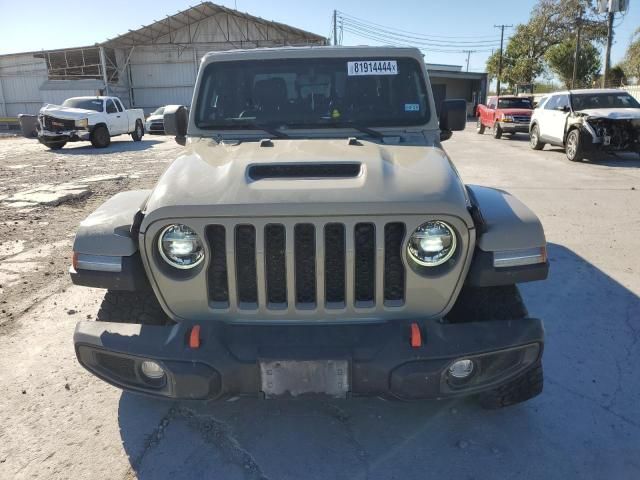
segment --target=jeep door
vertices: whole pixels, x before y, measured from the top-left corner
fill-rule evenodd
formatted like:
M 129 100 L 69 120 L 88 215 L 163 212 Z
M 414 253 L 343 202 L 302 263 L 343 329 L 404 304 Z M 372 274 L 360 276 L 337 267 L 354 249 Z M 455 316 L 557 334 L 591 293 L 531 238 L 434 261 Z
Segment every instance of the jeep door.
M 120 134 L 127 133 L 128 127 L 128 118 L 124 112 L 120 112 L 116 106 L 115 102 L 111 99 L 106 99 L 106 114 L 108 127 L 111 135 L 116 135 Z

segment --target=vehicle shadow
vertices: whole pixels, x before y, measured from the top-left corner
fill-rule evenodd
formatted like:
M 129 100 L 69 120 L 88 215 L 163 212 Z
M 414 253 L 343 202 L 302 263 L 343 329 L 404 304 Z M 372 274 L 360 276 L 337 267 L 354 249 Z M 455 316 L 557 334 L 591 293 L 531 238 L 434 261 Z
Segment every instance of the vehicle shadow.
M 391 402 L 380 399 L 267 401 L 250 398 L 236 398 L 214 403 L 169 402 L 123 393 L 119 403 L 119 425 L 123 446 L 138 479 L 305 479 L 522 478 L 640 478 L 640 420 L 637 415 L 637 400 L 640 396 L 640 378 L 632 367 L 640 354 L 640 300 L 636 294 L 561 244 L 549 244 L 551 267 L 549 280 L 523 285 L 522 291 L 531 316 L 544 319 L 547 336 L 545 350 L 545 392 L 531 402 L 497 411 L 483 411 L 473 399 L 421 402 Z
M 639 153 L 629 152 L 614 153 L 598 152 L 594 154 L 591 154 L 581 162 L 576 162 L 576 164 L 584 163 L 599 166 L 604 166 L 628 168 L 636 168 L 640 167 L 640 157 Z M 547 146 L 544 151 L 547 151 L 561 154 L 567 162 L 565 150 L 558 147 L 551 147 Z
M 117 140 L 119 139 L 113 139 L 108 147 L 104 148 L 95 148 L 88 142 L 69 143 L 59 150 L 49 150 L 51 153 L 67 155 L 85 155 L 92 154 L 109 155 L 118 153 L 143 151 L 152 148 L 153 146 L 163 142 L 161 140 L 149 139 L 145 136 L 140 142 L 136 142 L 129 139 Z

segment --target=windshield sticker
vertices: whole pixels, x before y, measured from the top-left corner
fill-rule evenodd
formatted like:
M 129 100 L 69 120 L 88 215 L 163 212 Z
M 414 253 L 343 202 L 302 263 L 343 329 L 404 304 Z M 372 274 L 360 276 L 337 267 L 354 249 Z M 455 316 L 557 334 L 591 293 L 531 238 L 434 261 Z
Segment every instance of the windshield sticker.
M 408 104 L 404 104 L 404 111 L 407 112 L 417 112 L 420 110 L 420 106 L 419 104 L 407 103 Z
M 348 76 L 377 75 L 398 75 L 397 61 L 393 60 L 378 60 L 376 61 L 351 61 L 347 62 L 347 68 Z

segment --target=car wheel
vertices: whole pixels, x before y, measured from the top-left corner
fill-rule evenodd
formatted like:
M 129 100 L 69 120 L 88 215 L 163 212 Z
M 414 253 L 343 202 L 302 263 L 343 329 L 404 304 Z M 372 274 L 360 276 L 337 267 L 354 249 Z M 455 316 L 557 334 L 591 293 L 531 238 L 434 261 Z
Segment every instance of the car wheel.
M 136 292 L 116 291 L 108 290 L 105 295 L 96 318 L 97 321 L 149 325 L 167 325 L 173 323 L 162 309 L 155 295 L 152 291 L 144 292 Z
M 494 126 L 493 131 L 493 135 L 495 139 L 500 139 L 502 135 L 502 130 L 499 124 L 497 122 Z
M 539 130 L 538 126 L 534 125 L 531 130 L 530 133 L 530 139 L 529 144 L 532 149 L 537 150 L 541 150 L 544 148 L 545 144 L 540 141 Z
M 484 134 L 485 128 L 485 127 L 482 123 L 480 118 L 478 118 L 476 128 L 476 132 L 479 134 Z
M 570 131 L 567 137 L 565 148 L 567 158 L 571 161 L 576 162 L 581 161 L 584 157 L 581 144 L 580 133 L 579 129 L 575 129 Z
M 90 141 L 95 148 L 104 148 L 110 146 L 110 135 L 108 129 L 104 126 L 100 125 L 93 130 L 90 137 Z
M 57 150 L 62 149 L 66 144 L 65 140 L 60 142 L 43 142 L 45 146 L 52 150 Z
M 144 129 L 140 121 L 136 121 L 136 125 L 134 130 L 131 134 L 132 139 L 135 141 L 141 141 L 144 134 Z

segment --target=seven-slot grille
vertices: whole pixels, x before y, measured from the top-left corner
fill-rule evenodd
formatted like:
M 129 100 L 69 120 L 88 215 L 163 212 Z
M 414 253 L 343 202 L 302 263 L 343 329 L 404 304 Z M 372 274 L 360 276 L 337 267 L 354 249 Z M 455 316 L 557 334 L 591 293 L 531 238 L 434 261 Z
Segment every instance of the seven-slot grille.
M 274 222 L 259 227 L 251 224 L 225 225 L 209 225 L 206 229 L 206 236 L 211 255 L 207 273 L 209 302 L 213 309 L 225 309 L 232 305 L 240 310 L 254 310 L 262 306 L 270 310 L 314 310 L 318 308 L 329 310 L 342 309 L 349 305 L 355 308 L 370 308 L 380 304 L 386 307 L 401 307 L 405 302 L 405 269 L 402 258 L 402 247 L 405 235 L 405 224 L 400 222 L 379 223 L 362 222 L 349 225 L 335 222 L 324 222 L 285 224 Z

